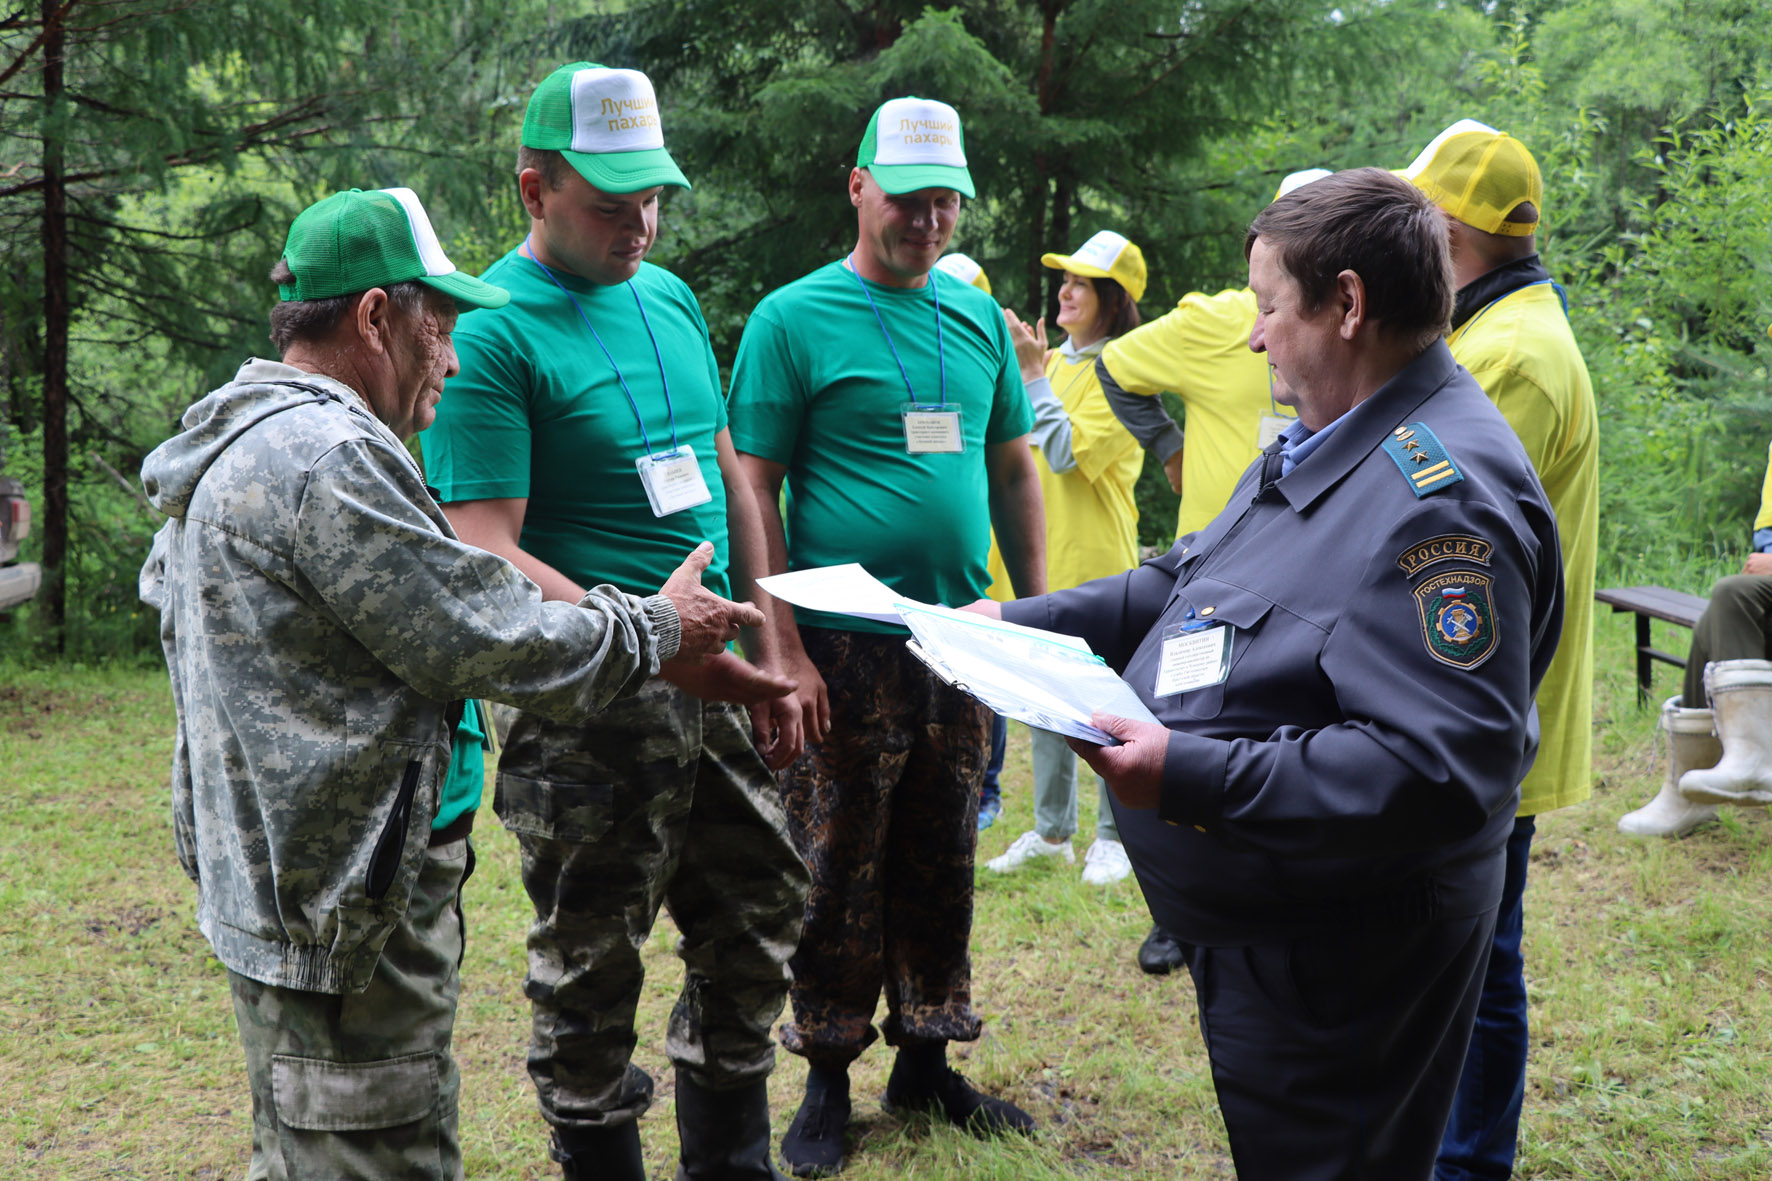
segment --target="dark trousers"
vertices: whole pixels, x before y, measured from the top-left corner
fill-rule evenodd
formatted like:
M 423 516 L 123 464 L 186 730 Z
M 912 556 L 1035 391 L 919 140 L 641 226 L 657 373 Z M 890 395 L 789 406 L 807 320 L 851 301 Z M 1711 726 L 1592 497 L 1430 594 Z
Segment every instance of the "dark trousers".
M 971 1006 L 969 953 L 978 795 L 988 748 L 990 710 L 937 679 L 896 636 L 803 627 L 803 645 L 828 685 L 832 722 L 830 734 L 783 774 L 783 795 L 791 833 L 812 875 L 802 937 L 792 962 L 792 1019 L 780 1028 L 782 1046 L 823 1066 L 845 1066 L 876 1038 L 872 1017 L 884 988 L 888 1014 L 882 1030 L 889 1045 L 977 1039 L 982 1024 Z
M 1772 659 L 1772 576 L 1742 574 L 1721 578 L 1712 588 L 1710 603 L 1694 627 L 1683 687 L 1683 704 L 1689 708 L 1708 708 L 1703 677 L 1706 662 L 1741 659 Z
M 1511 1176 L 1518 1140 L 1529 1043 L 1527 999 L 1522 955 L 1523 903 L 1531 844 L 1535 833 L 1535 816 L 1518 817 L 1507 845 L 1503 893 L 1471 1040 L 1435 1170 L 1436 1181 L 1502 1181 Z
M 1196 987 L 1202 1029 L 1239 1181 L 1425 1181 L 1431 1173 L 1470 1035 L 1496 916 L 1493 912 L 1405 927 L 1382 925 L 1330 930 L 1288 943 L 1230 948 L 1181 945 Z
M 672 1064 L 709 1090 L 727 1090 L 766 1078 L 775 1058 L 770 1031 L 781 1010 L 805 898 L 805 870 L 788 837 L 777 782 L 753 746 L 750 723 L 738 706 L 700 701 L 656 677 L 640 691 L 578 724 L 556 723 L 528 713 L 518 715 L 501 760 L 495 807 L 520 846 L 523 884 L 535 909 L 524 989 L 533 1006 L 529 1067 L 544 1117 L 555 1126 L 587 1131 L 635 1120 L 650 1103 L 651 1084 L 629 1061 L 637 1040 L 635 1017 L 643 986 L 642 952 L 661 906 L 670 908 L 685 976 L 667 1028 L 663 1047 Z
M 981 800 L 1000 799 L 1000 779 L 1006 756 L 1007 724 L 1003 716 L 992 713 L 989 755 L 983 778 Z

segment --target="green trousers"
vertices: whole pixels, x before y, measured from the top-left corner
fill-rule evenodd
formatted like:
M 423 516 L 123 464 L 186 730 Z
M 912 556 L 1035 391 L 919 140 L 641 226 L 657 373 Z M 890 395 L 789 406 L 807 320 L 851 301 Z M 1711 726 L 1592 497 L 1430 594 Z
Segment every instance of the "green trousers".
M 1684 680 L 1683 703 L 1687 708 L 1708 708 L 1703 678 L 1707 662 L 1744 659 L 1772 659 L 1772 576 L 1742 574 L 1722 578 L 1712 588 L 1710 603 L 1694 627 Z
M 370 984 L 360 993 L 337 995 L 273 987 L 230 972 L 229 978 L 253 1099 L 253 1152 L 248 1181 L 335 1181 L 340 1178 L 393 1178 L 454 1181 L 462 1175 L 457 1116 L 459 1073 L 450 1052 L 464 934 L 458 895 L 473 861 L 466 838 L 430 847 L 404 919 L 389 938 Z

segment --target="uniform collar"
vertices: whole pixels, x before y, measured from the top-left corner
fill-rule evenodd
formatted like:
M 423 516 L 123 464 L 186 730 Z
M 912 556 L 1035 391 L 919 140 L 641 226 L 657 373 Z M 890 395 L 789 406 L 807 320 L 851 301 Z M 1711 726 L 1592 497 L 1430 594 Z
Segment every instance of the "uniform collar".
M 1339 419 L 1336 430 L 1311 454 L 1310 463 L 1300 465 L 1274 485 L 1295 511 L 1303 513 L 1375 450 L 1396 426 L 1408 420 L 1421 403 L 1452 379 L 1460 369 L 1442 337 L 1432 344 L 1369 397 Z

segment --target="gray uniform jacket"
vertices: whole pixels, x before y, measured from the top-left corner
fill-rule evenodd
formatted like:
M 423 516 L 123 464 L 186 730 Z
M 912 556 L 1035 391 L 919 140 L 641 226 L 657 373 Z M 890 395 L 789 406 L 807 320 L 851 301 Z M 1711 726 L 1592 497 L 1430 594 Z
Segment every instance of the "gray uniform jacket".
M 184 413 L 182 431 L 148 455 L 141 474 L 152 503 L 171 519 L 158 533 L 141 575 L 141 598 L 161 612 L 161 633 L 178 716 L 172 783 L 174 834 L 180 864 L 198 885 L 198 924 L 227 968 L 265 984 L 334 994 L 365 988 L 419 874 L 451 749 L 450 701 L 489 697 L 562 718 L 580 717 L 638 689 L 678 647 L 678 618 L 669 600 L 595 588 L 578 604 L 542 602 L 538 588 L 505 560 L 457 541 L 403 445 L 347 386 L 279 363 L 256 360 Z
M 1290 939 L 1334 924 L 1409 921 L 1477 915 L 1499 900 L 1502 849 L 1538 738 L 1532 697 L 1556 646 L 1563 609 L 1556 522 L 1528 459 L 1505 420 L 1440 341 L 1352 411 L 1314 453 L 1281 479 L 1277 443 L 1246 472 L 1222 514 L 1162 556 L 1122 575 L 1003 607 L 1005 619 L 1083 636 L 1131 684 L 1170 731 L 1160 808 L 1150 812 L 1115 808 L 1124 840 L 1156 920 L 1186 941 L 1221 947 Z M 1228 677 L 1220 683 L 1159 697 L 1155 692 L 1166 638 L 1210 622 L 1234 628 Z

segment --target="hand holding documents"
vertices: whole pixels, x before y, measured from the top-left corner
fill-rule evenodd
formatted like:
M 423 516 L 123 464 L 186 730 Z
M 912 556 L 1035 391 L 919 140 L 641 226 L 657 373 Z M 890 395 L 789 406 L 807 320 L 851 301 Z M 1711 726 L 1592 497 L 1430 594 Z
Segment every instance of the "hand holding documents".
M 1156 723 L 1138 695 L 1077 637 L 1031 628 L 903 598 L 855 564 L 790 572 L 760 579 L 757 584 L 774 596 L 804 608 L 902 624 L 914 634 L 909 646 L 936 674 L 999 713 L 1032 726 L 1102 745 L 1115 745 L 1115 738 L 1090 724 L 1095 711 Z

